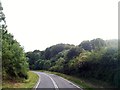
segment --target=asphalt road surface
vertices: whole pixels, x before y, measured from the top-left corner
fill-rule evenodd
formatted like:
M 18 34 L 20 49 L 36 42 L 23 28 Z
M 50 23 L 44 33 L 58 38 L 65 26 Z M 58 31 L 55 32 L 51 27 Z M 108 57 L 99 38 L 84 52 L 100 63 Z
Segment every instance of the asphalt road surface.
M 36 73 L 40 76 L 39 80 L 35 87 L 36 89 L 37 90 L 83 90 L 81 88 L 69 81 L 59 76 L 52 74 L 50 74 L 42 72 L 38 72 L 34 71 Z

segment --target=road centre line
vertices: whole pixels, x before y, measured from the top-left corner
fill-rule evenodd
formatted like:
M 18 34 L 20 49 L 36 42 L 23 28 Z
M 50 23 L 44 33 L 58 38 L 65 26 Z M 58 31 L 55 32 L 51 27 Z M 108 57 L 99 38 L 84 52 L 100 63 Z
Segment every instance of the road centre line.
M 50 76 L 45 73 L 42 73 L 47 76 L 51 79 L 51 80 L 56 90 L 60 90 L 59 89 L 56 83 Z

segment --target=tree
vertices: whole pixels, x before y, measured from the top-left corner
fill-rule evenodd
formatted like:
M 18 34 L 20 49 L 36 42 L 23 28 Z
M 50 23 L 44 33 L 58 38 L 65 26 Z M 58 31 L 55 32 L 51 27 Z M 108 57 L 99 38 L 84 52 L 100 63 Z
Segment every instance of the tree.
M 92 45 L 92 49 L 95 50 L 101 50 L 99 49 L 106 46 L 106 45 L 105 41 L 103 39 L 97 38 L 98 39 L 94 39 L 90 41 Z
M 84 49 L 85 50 L 91 51 L 92 49 L 92 45 L 90 41 L 89 40 L 85 41 L 81 42 L 82 43 L 78 46 Z
M 0 3 L 0 29 L 4 29 L 8 26 L 6 26 L 5 16 L 3 12 L 2 13 L 3 8 L 1 2 Z
M 44 66 L 45 60 L 40 59 L 36 61 L 35 64 L 35 68 L 33 69 L 38 70 L 43 70 L 44 68 Z
M 42 67 L 46 70 L 49 70 L 50 66 L 51 68 L 51 64 L 50 60 L 46 60 L 44 63 L 44 67 Z
M 2 36 L 3 34 L 2 41 L 2 58 L 3 74 L 3 78 L 9 76 L 9 78 L 14 77 L 28 78 L 27 77 L 28 65 L 26 57 L 23 49 L 17 41 L 13 39 L 13 35 L 11 35 L 11 34 L 6 31 L 8 30 L 2 30 Z
M 52 67 L 49 69 L 52 71 L 63 72 L 63 68 L 64 70 L 63 66 L 65 61 L 64 58 L 60 57 L 56 62 L 56 64 Z
M 82 53 L 82 49 L 78 47 L 76 47 L 69 49 L 69 50 L 66 56 L 66 60 L 70 60 L 79 55 L 80 53 L 81 51 Z
M 1 5 L 1 1 L 0 4 L 0 42 L 1 40 L 0 45 L 0 55 L 2 52 L 2 73 L 3 79 L 7 79 L 10 78 L 8 79 L 19 78 L 26 78 L 24 79 L 28 78 L 27 71 L 28 73 L 28 66 L 27 59 L 26 57 L 23 49 L 17 41 L 15 40 L 14 39 L 13 35 L 12 35 L 9 33 L 8 33 L 6 25 L 5 16 L 3 12 L 2 11 L 3 9 Z
M 117 42 L 113 40 L 113 41 L 111 40 L 105 41 L 99 38 L 89 41 L 89 40 L 81 42 L 81 44 L 77 46 L 66 44 L 60 44 L 54 45 L 48 48 L 44 51 L 35 51 L 27 53 L 27 54 L 29 58 L 30 67 L 32 66 L 36 67 L 33 69 L 38 69 L 49 70 L 53 71 L 67 74 L 71 75 L 75 75 L 79 77 L 88 78 L 92 78 L 106 82 L 110 83 L 110 84 L 115 86 L 119 86 L 120 78 L 119 79 L 120 63 L 120 59 L 118 59 L 120 56 L 120 49 L 119 52 L 116 43 L 117 45 Z M 33 61 L 32 63 L 30 62 Z
M 36 65 L 37 60 L 41 59 L 41 51 L 37 50 L 32 51 L 34 52 L 27 52 L 26 55 L 27 59 L 28 57 L 29 67 L 31 69 L 35 69 L 36 68 L 35 64 Z

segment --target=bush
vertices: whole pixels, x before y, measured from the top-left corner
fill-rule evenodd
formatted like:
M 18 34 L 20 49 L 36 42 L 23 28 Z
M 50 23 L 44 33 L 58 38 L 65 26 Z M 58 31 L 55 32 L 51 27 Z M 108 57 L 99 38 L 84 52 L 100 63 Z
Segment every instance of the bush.
M 5 78 L 9 78 L 7 77 L 11 78 L 15 77 L 16 78 L 18 77 L 23 78 L 27 78 L 28 66 L 27 59 L 26 57 L 23 49 L 17 41 L 13 39 L 13 37 L 9 32 L 8 34 L 7 30 L 2 30 L 1 28 L 2 32 L 2 37 L 3 35 L 2 42 L 2 59 L 3 75 L 3 79 Z

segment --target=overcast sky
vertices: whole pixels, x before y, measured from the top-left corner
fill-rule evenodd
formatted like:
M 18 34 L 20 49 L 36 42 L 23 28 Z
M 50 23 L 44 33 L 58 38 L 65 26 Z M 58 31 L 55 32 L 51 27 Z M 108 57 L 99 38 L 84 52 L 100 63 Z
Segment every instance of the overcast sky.
M 43 50 L 48 47 L 55 44 L 62 43 L 66 43 L 78 45 L 81 41 L 86 40 L 90 40 L 96 38 L 101 38 L 105 40 L 108 39 L 117 39 L 118 37 L 118 1 L 120 0 L 1 0 L 5 15 L 6 15 L 6 19 L 8 27 L 8 31 L 13 34 L 15 39 L 24 47 L 25 51 L 31 51 L 36 49 Z

